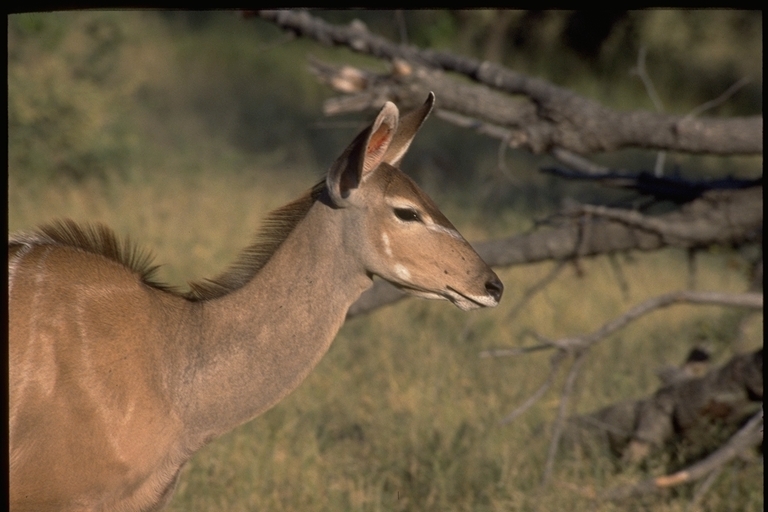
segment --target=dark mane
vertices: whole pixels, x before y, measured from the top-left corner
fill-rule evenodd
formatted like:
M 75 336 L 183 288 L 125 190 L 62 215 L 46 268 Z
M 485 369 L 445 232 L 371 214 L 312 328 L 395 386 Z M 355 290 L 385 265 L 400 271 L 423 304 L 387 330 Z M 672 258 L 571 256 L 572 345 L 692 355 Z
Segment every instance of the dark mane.
M 296 226 L 306 215 L 310 208 L 319 197 L 325 188 L 325 180 L 318 183 L 304 195 L 290 203 L 271 212 L 262 223 L 262 227 L 256 235 L 253 243 L 242 251 L 236 259 L 226 271 L 215 278 L 189 283 L 190 290 L 185 296 L 189 299 L 195 301 L 207 300 L 220 297 L 243 286 L 257 274 Z
M 151 287 L 171 292 L 178 293 L 174 288 L 155 280 L 154 275 L 159 266 L 152 264 L 153 256 L 151 252 L 141 249 L 127 238 L 119 239 L 113 231 L 105 225 L 100 223 L 90 224 L 79 224 L 70 219 L 60 219 L 41 226 L 31 232 L 23 232 L 9 236 L 9 251 L 22 246 L 56 245 L 74 248 L 90 253 L 100 255 L 124 266 L 139 276 L 142 282 Z
M 32 232 L 14 234 L 9 237 L 9 252 L 21 246 L 57 245 L 75 248 L 90 253 L 100 255 L 124 266 L 138 275 L 143 283 L 156 289 L 172 293 L 191 301 L 202 301 L 220 297 L 245 285 L 260 271 L 283 242 L 304 217 L 325 188 L 324 179 L 298 199 L 268 214 L 253 243 L 242 251 L 235 261 L 225 272 L 214 278 L 189 283 L 190 291 L 183 293 L 171 286 L 155 280 L 155 273 L 159 266 L 152 264 L 153 256 L 151 252 L 141 249 L 127 238 L 121 239 L 108 227 L 102 224 L 79 224 L 70 219 L 58 220 L 41 226 Z

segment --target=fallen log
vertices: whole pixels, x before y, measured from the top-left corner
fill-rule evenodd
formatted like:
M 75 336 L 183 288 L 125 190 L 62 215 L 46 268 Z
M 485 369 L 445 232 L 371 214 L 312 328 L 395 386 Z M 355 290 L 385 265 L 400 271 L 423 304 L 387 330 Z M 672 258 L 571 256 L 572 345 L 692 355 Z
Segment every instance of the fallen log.
M 686 443 L 690 451 L 700 453 L 712 447 L 714 434 L 718 438 L 715 442 L 727 440 L 735 432 L 760 408 L 763 396 L 763 349 L 751 353 L 736 355 L 721 367 L 710 370 L 700 377 L 686 376 L 683 370 L 652 395 L 646 399 L 624 401 L 590 413 L 569 418 L 566 429 L 565 438 L 583 448 L 609 451 L 629 463 L 637 464 L 664 447 Z M 693 362 L 701 364 L 699 359 Z

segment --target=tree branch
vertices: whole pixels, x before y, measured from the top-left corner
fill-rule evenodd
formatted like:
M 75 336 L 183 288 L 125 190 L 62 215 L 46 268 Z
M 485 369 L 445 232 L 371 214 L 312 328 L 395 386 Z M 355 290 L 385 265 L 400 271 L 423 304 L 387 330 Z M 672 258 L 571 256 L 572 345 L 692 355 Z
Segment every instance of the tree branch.
M 513 421 L 541 399 L 550 388 L 560 364 L 568 354 L 575 354 L 575 358 L 567 376 L 560 402 L 541 484 L 546 485 L 550 479 L 559 445 L 566 423 L 567 403 L 573 391 L 574 383 L 592 345 L 650 311 L 676 303 L 685 302 L 696 304 L 714 304 L 758 309 L 763 307 L 763 298 L 761 293 L 728 294 L 715 292 L 680 291 L 660 296 L 644 302 L 590 334 L 547 341 L 540 346 L 517 349 L 502 349 L 483 351 L 481 357 L 518 354 L 546 348 L 556 348 L 557 352 L 552 356 L 549 375 L 543 384 L 521 405 L 503 419 L 502 425 Z M 711 405 L 706 394 L 713 389 L 720 391 L 741 385 L 739 379 L 744 380 L 744 393 L 749 397 L 755 385 L 750 365 L 762 360 L 762 350 L 755 354 L 735 357 L 722 368 L 699 379 L 682 383 L 682 391 L 673 386 L 669 386 L 656 393 L 652 399 L 642 402 L 624 402 L 616 408 L 620 422 L 615 428 L 622 430 L 625 423 L 631 424 L 645 453 L 648 445 L 661 442 L 670 429 L 662 427 L 672 424 L 674 414 L 677 424 L 689 429 L 697 420 L 697 412 L 690 412 L 690 408 L 704 414 Z M 669 405 L 670 400 L 681 393 L 685 395 L 689 407 Z M 599 420 L 616 416 L 609 407 L 592 415 Z M 662 429 L 658 427 L 659 411 L 670 416 L 661 421 Z M 736 402 L 722 406 L 737 410 Z M 625 453 L 633 456 L 632 443 Z M 760 381 L 760 397 L 762 389 L 762 381 Z M 697 380 L 703 383 L 700 387 Z
M 700 351 L 694 349 L 681 367 L 668 368 L 661 376 L 663 386 L 651 395 L 642 399 L 621 401 L 592 412 L 568 418 L 567 438 L 585 449 L 596 442 L 631 464 L 638 464 L 654 451 L 674 441 L 684 441 L 692 455 L 718 437 L 714 432 L 733 433 L 753 414 L 763 397 L 763 348 L 750 353 L 737 354 L 722 366 L 707 371 L 706 360 L 702 360 Z M 686 457 L 680 443 L 675 443 L 678 456 Z
M 568 406 L 568 402 L 572 394 L 576 379 L 586 358 L 586 352 L 578 352 L 567 376 L 561 396 L 557 414 L 553 428 L 553 433 L 549 448 L 541 483 L 543 487 L 549 483 L 554 468 L 554 464 L 565 425 L 567 416 Z
M 731 154 L 762 154 L 762 116 L 721 119 L 671 115 L 641 111 L 619 112 L 543 80 L 527 76 L 493 63 L 455 55 L 447 52 L 419 49 L 414 46 L 396 44 L 369 32 L 363 23 L 356 20 L 347 26 L 332 25 L 303 11 L 259 11 L 260 17 L 298 35 L 312 38 L 324 44 L 345 46 L 357 52 L 388 60 L 400 59 L 409 62 L 410 72 L 376 76 L 376 80 L 368 80 L 370 107 L 377 107 L 381 98 L 416 105 L 432 89 L 440 99 L 439 108 L 453 111 L 514 129 L 515 135 L 509 139 L 512 147 L 524 147 L 535 153 L 544 153 L 558 147 L 581 154 L 610 151 L 628 147 L 726 155 Z M 525 108 L 518 101 L 517 108 L 503 107 L 501 111 L 513 111 L 510 117 L 499 120 L 499 110 L 483 106 L 490 89 L 513 95 L 523 95 L 533 103 Z M 472 86 L 444 79 L 442 71 L 452 71 L 466 76 L 480 85 Z M 479 114 L 480 105 L 485 113 Z
M 646 479 L 635 484 L 616 488 L 606 491 L 600 499 L 610 501 L 620 501 L 633 497 L 656 492 L 679 485 L 696 481 L 706 476 L 713 471 L 723 466 L 732 460 L 745 450 L 750 448 L 761 442 L 763 438 L 763 410 L 756 414 L 724 445 L 704 459 L 683 470 L 668 475 Z
M 556 265 L 545 277 L 535 283 L 524 291 L 521 298 L 510 311 L 506 319 L 507 322 L 511 322 L 530 301 L 533 297 L 544 289 L 556 279 L 556 278 L 565 267 L 566 263 L 565 261 L 559 261 Z
M 578 257 L 588 257 L 636 250 L 651 251 L 665 247 L 702 248 L 717 245 L 738 245 L 762 241 L 762 186 L 743 190 L 710 191 L 676 211 L 658 216 L 645 216 L 637 212 L 600 207 L 583 207 L 577 214 L 590 213 L 593 217 L 589 222 L 590 235 L 585 238 L 578 223 L 568 222 L 553 228 L 538 228 L 528 233 L 473 244 L 479 255 L 492 267 L 505 267 L 551 260 L 564 261 Z M 348 317 L 364 314 L 407 296 L 384 281 L 378 281 L 349 310 Z
M 592 333 L 579 336 L 564 338 L 554 341 L 554 345 L 563 349 L 573 350 L 586 348 L 621 329 L 633 321 L 655 310 L 682 303 L 739 307 L 754 309 L 763 309 L 763 294 L 752 292 L 732 294 L 721 292 L 682 290 L 669 293 L 649 299 L 634 307 L 622 315 L 608 322 Z
M 506 424 L 510 423 L 520 416 L 538 401 L 546 392 L 551 387 L 560 365 L 565 357 L 565 352 L 559 351 L 550 359 L 550 371 L 545 381 L 525 402 L 511 412 L 501 420 L 501 424 Z

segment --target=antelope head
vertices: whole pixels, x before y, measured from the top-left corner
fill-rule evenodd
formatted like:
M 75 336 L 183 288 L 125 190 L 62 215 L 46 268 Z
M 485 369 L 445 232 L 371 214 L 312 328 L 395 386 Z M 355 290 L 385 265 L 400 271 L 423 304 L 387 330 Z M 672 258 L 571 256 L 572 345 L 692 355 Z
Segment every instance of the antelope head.
M 329 201 L 338 210 L 343 223 L 344 244 L 362 265 L 368 275 L 377 275 L 410 294 L 426 298 L 449 300 L 463 310 L 496 306 L 502 296 L 503 283 L 414 181 L 397 168 L 418 130 L 434 105 L 434 96 L 431 92 L 425 104 L 418 109 L 400 118 L 397 107 L 391 102 L 386 103 L 373 123 L 357 137 L 331 167 L 326 180 Z

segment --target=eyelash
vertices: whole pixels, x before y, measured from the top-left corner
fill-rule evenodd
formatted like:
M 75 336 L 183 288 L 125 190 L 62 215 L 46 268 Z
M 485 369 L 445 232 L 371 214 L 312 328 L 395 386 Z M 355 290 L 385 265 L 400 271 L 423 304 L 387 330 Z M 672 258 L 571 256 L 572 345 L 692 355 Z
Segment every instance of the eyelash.
M 394 208 L 394 212 L 397 218 L 403 221 L 408 222 L 420 222 L 421 218 L 419 214 L 414 210 L 409 208 Z

